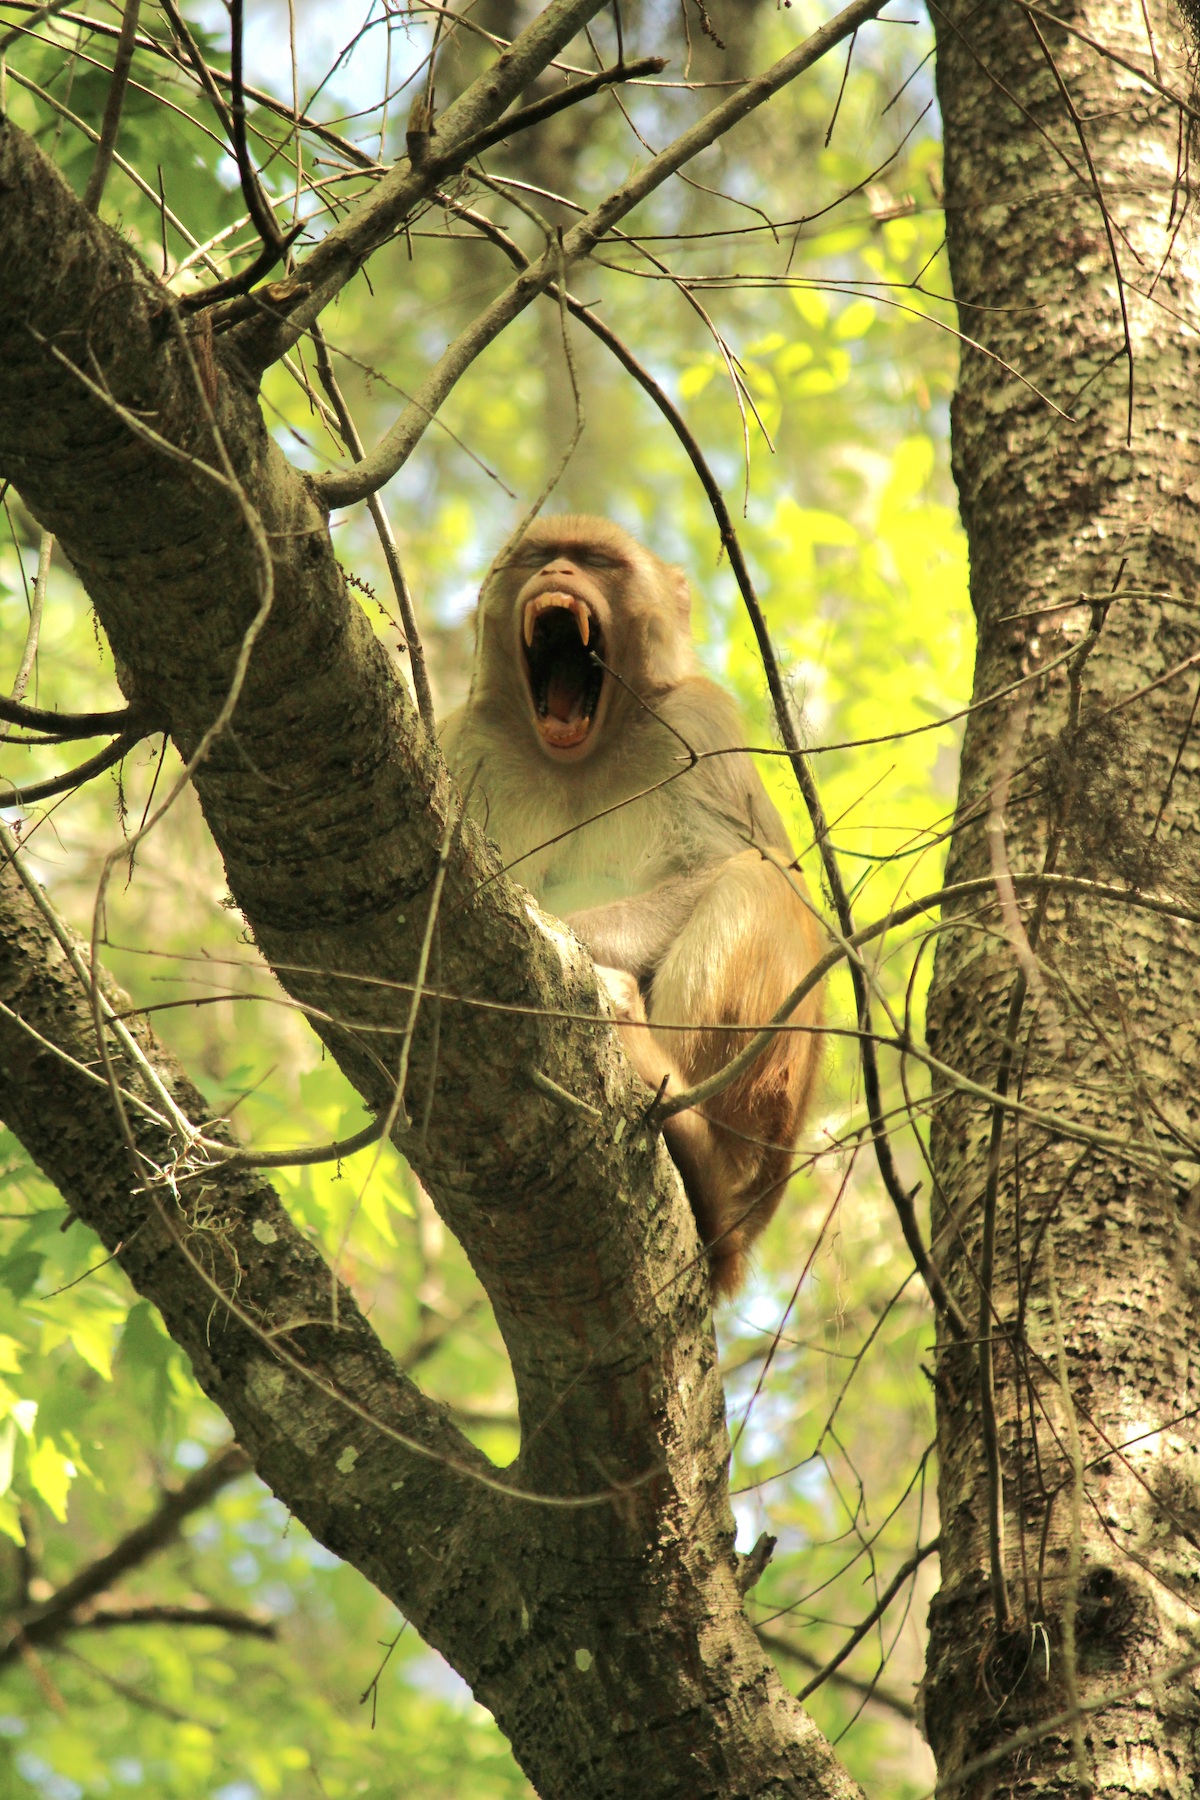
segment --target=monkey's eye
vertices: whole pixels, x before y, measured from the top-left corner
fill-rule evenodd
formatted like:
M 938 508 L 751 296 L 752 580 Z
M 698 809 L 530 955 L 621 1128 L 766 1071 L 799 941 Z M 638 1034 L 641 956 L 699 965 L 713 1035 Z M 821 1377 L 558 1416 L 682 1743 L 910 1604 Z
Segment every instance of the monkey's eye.
M 619 569 L 625 565 L 620 560 L 591 547 L 585 547 L 573 552 L 574 559 L 584 566 L 602 571 Z

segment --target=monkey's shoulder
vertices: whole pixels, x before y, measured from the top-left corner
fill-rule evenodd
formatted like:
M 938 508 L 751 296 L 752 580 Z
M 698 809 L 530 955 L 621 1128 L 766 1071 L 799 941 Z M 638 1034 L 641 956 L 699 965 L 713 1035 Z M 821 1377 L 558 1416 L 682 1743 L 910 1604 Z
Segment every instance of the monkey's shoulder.
M 662 720 L 675 731 L 699 760 L 686 780 L 691 804 L 725 820 L 739 841 L 728 854 L 745 847 L 746 840 L 790 851 L 790 841 L 778 811 L 770 799 L 750 753 L 751 740 L 738 704 L 725 689 L 704 675 L 689 676 L 675 686 L 658 712 Z
M 468 711 L 468 703 L 462 703 L 437 723 L 437 739 L 448 766 L 453 770 L 457 770 L 458 760 L 457 753 Z
M 693 674 L 684 677 L 665 692 L 654 710 L 682 736 L 689 747 L 700 753 L 733 748 L 746 742 L 745 730 L 740 711 L 733 697 L 715 681 L 705 675 Z

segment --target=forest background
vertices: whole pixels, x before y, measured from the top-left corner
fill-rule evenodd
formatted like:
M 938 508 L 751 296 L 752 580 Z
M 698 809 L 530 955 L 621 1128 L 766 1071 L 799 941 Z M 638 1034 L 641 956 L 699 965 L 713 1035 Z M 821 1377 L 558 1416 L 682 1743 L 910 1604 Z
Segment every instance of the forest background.
M 593 259 L 572 283 L 676 398 L 728 495 L 809 741 L 856 903 L 873 916 L 940 883 L 973 650 L 964 550 L 949 473 L 947 408 L 959 354 L 944 259 L 930 30 L 915 15 L 871 26 L 690 166 L 639 214 L 640 236 L 687 276 L 686 293 L 645 259 Z M 531 1793 L 488 1714 L 366 1581 L 315 1543 L 251 1475 L 216 1488 L 79 1628 L 0 1671 L 0 1793 L 62 1799 L 116 1793 L 251 1800 L 270 1794 L 393 1794 L 483 1797 Z M 779 1546 L 749 1605 L 790 1686 L 802 1688 L 902 1573 L 890 1607 L 807 1703 L 869 1795 L 917 1796 L 932 1779 L 913 1711 L 937 1556 L 914 1557 L 937 1533 L 931 1474 L 930 1314 L 863 1142 L 854 1048 L 833 1032 L 805 1159 L 743 1294 L 720 1315 L 741 1549 L 768 1530 Z M 415 456 L 382 496 L 418 612 L 439 715 L 458 701 L 469 678 L 473 597 L 496 546 L 551 480 L 548 509 L 608 513 L 691 576 L 703 665 L 740 698 L 752 743 L 775 744 L 757 655 L 707 502 L 673 434 L 598 344 L 545 300 L 504 333 L 461 381 Z M 58 1586 L 156 1511 L 164 1489 L 211 1465 L 229 1431 L 147 1305 L 6 1134 L 0 1136 L 0 1558 L 7 1609 Z M 104 959 L 223 1113 L 250 1142 L 324 1141 L 354 1132 L 367 1115 L 256 957 L 195 804 L 185 793 L 109 887 Z M 367 1149 L 337 1165 L 277 1172 L 291 1214 L 339 1264 L 388 1346 L 499 1464 L 517 1451 L 509 1366 L 478 1283 L 395 1151 Z M 713 96 L 671 83 L 726 83 L 780 54 L 826 15 L 817 4 L 692 6 L 637 12 L 639 54 L 671 38 L 668 70 L 576 109 L 487 159 L 500 190 L 468 196 L 535 250 L 540 236 L 519 205 L 562 220 L 544 190 L 604 191 Z M 420 371 L 495 289 L 503 258 L 436 208 L 345 290 L 324 325 L 361 437 L 373 443 Z M 398 153 L 431 30 L 427 13 L 298 2 L 254 7 L 246 26 L 247 80 L 384 161 Z M 205 99 L 172 63 L 139 53 L 124 108 L 115 167 L 101 209 L 184 292 L 189 246 L 160 202 L 227 273 L 247 236 L 236 170 L 214 134 Z M 8 64 L 4 104 L 82 191 L 91 168 L 122 9 L 91 0 L 24 34 L 29 8 L 0 7 Z M 87 935 L 100 866 L 178 765 L 156 740 L 68 798 L 8 811 L 61 912 Z M 45 613 L 26 700 L 75 711 L 116 704 L 112 669 L 83 592 L 59 558 L 42 571 Z M 0 685 L 11 686 L 38 586 L 39 532 L 8 493 L 0 549 Z M 379 634 L 404 667 L 395 601 L 372 521 L 361 506 L 336 517 L 338 555 Z M 280 365 L 267 379 L 268 418 L 290 460 L 319 469 L 340 455 L 303 386 Z M 287 117 L 251 99 L 248 128 L 271 193 L 302 192 Z M 911 942 L 877 969 L 882 990 L 919 1033 L 928 963 Z M 228 21 L 221 6 L 188 6 L 187 19 L 215 66 L 228 67 Z M 799 844 L 811 839 L 785 766 L 768 754 L 759 765 Z M 27 783 L 62 767 L 53 752 L 5 746 L 4 777 Z M 482 47 L 461 32 L 444 49 L 452 87 L 472 73 Z M 303 184 L 334 180 L 338 153 L 309 142 Z M 833 978 L 830 1023 L 854 1020 L 848 980 Z M 897 1140 L 905 1174 L 920 1179 L 920 1147 L 910 1127 Z M 140 29 L 167 34 L 150 6 Z

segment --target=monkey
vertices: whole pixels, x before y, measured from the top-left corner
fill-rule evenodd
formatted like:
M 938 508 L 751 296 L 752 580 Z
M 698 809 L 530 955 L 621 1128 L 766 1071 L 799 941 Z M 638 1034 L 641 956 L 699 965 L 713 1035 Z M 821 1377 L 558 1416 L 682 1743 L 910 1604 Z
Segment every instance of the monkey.
M 586 514 L 536 520 L 498 559 L 483 586 L 476 615 L 476 654 L 469 697 L 442 727 L 442 748 L 513 874 L 589 948 L 614 1009 L 623 1045 L 637 1072 L 654 1093 L 678 1094 L 721 1069 L 750 1036 L 719 1027 L 761 1025 L 771 1018 L 821 955 L 822 935 L 782 821 L 745 749 L 746 736 L 732 697 L 699 671 L 691 631 L 687 578 L 613 523 Z M 780 1033 L 750 1068 L 706 1105 L 669 1116 L 662 1126 L 707 1250 L 713 1299 L 733 1295 L 745 1277 L 747 1250 L 777 1209 L 817 1074 L 818 1034 L 811 1029 Z M 793 1016 L 793 1023 L 817 1027 L 822 1001 L 815 990 Z

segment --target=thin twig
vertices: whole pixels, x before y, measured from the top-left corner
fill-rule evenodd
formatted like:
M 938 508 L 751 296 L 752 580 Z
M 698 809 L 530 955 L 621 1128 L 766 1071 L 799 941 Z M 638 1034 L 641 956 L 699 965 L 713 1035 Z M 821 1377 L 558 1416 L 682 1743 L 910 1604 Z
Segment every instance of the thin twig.
M 466 142 L 460 151 L 464 159 L 473 159 L 494 144 L 504 141 L 518 131 L 526 130 L 610 86 L 633 81 L 645 75 L 661 72 L 667 65 L 667 58 L 645 57 L 623 66 L 619 65 L 599 72 L 540 100 L 510 112 Z
M 220 1629 L 234 1635 L 249 1635 L 273 1641 L 279 1637 L 278 1626 L 274 1619 L 260 1617 L 237 1608 L 207 1605 L 195 1606 L 179 1603 L 147 1603 L 118 1607 L 97 1608 L 68 1623 L 67 1630 L 99 1630 L 142 1625 L 170 1625 Z
M 832 1687 L 838 1687 L 891 1711 L 911 1723 L 916 1719 L 916 1710 L 913 1704 L 877 1682 L 869 1682 L 836 1669 L 827 1671 L 824 1678 Z M 758 1627 L 756 1633 L 760 1642 L 774 1654 L 796 1662 L 812 1671 L 823 1668 L 819 1658 L 810 1651 L 782 1634 Z
M 4 54 L 19 37 L 34 30 L 38 24 L 63 10 L 69 0 L 47 0 L 46 4 L 35 7 L 28 18 L 22 23 L 11 27 L 0 39 L 0 57 Z M 91 20 L 84 20 L 86 24 L 91 25 Z
M 1065 1589 L 1061 1616 L 1064 1684 L 1072 1717 L 1071 1730 L 1073 1751 L 1080 1794 L 1093 1792 L 1092 1776 L 1079 1704 L 1078 1662 L 1076 1632 L 1082 1565 L 1082 1513 L 1084 1494 L 1084 1466 L 1077 1416 L 1072 1394 L 1060 1308 L 1053 1231 L 1048 1231 L 1045 1238 L 1046 1283 L 1053 1327 L 1060 1398 L 1063 1407 L 1071 1472 L 1071 1528 Z
M 563 235 L 562 246 L 552 246 L 469 324 L 450 345 L 417 390 L 412 401 L 376 447 L 351 470 L 336 470 L 311 478 L 328 506 L 344 506 L 360 501 L 390 480 L 408 459 L 432 418 L 463 374 L 495 338 L 566 268 L 588 254 L 621 219 L 686 163 L 822 58 L 827 52 L 880 10 L 884 0 L 853 0 L 849 6 L 767 70 L 752 79 L 677 138 Z M 293 325 L 310 322 L 332 295 L 319 286 L 293 313 Z M 323 268 L 323 250 L 338 235 L 336 227 L 297 272 L 303 279 L 316 258 Z M 441 160 L 430 159 L 438 177 L 447 172 Z
M 230 57 L 231 95 L 229 117 L 232 143 L 243 197 L 250 217 L 263 242 L 264 249 L 273 249 L 277 257 L 283 254 L 284 240 L 273 212 L 264 195 L 257 172 L 250 157 L 246 134 L 246 110 L 243 86 L 243 28 L 244 0 L 230 0 L 230 26 L 231 34 Z
M 83 198 L 83 204 L 91 213 L 98 210 L 113 157 L 125 94 L 135 49 L 140 0 L 126 0 L 104 111 L 99 139 Z
M 283 354 L 381 245 L 388 240 L 412 210 L 444 176 L 455 170 L 457 149 L 504 112 L 558 54 L 605 0 L 552 0 L 507 47 L 501 56 L 442 113 L 438 121 L 438 150 L 417 169 L 405 157 L 323 238 L 296 269 L 296 283 L 290 311 L 256 316 L 244 327 L 243 353 L 263 369 Z
M 185 1519 L 210 1501 L 225 1486 L 251 1469 L 249 1456 L 234 1442 L 218 1451 L 176 1491 L 165 1494 L 154 1513 L 122 1538 L 110 1551 L 87 1565 L 26 1617 L 12 1627 L 7 1641 L 0 1649 L 0 1667 L 19 1655 L 19 1639 L 30 1644 L 46 1644 L 71 1628 L 71 1614 L 95 1596 L 109 1589 L 119 1577 L 138 1567 L 175 1540 Z
M 381 1141 L 389 1138 L 398 1122 L 408 1131 L 412 1124 L 404 1104 L 411 1049 L 426 982 L 429 961 L 442 893 L 455 837 L 466 815 L 469 791 L 463 801 L 461 812 L 448 808 L 419 952 L 416 972 L 389 1107 L 380 1116 L 378 1137 Z M 331 1266 L 331 1313 L 336 1327 L 339 1305 L 339 1267 L 353 1224 L 378 1165 L 378 1151 L 365 1176 L 347 1220 Z
M 884 1614 L 905 1584 L 928 1557 L 941 1549 L 940 1536 L 919 1547 L 902 1565 L 875 1605 L 849 1636 L 841 1648 L 798 1693 L 796 1697 L 801 1703 L 829 1678 Z
M 55 539 L 51 533 L 43 531 L 39 544 L 38 564 L 30 604 L 30 612 L 25 641 L 10 697 L 10 705 L 18 707 L 23 699 L 37 654 L 50 568 Z
M 148 733 L 140 728 L 118 737 L 105 749 L 83 763 L 55 777 L 22 785 L 12 783 L 0 776 L 0 806 L 23 806 L 76 789 L 122 760 Z
M 433 698 L 413 601 L 390 522 L 378 494 L 371 494 L 368 505 L 391 578 L 405 634 L 414 689 L 419 713 L 431 738 L 435 736 L 436 724 Z M 356 460 L 362 460 L 363 444 L 334 374 L 327 344 L 319 324 L 314 321 L 310 333 L 314 346 L 317 369 L 331 403 L 346 447 Z
M 1123 276 L 1111 216 L 1105 200 L 1085 130 L 1076 105 L 1038 22 L 1032 11 L 1026 10 L 1026 18 L 1048 64 L 1073 127 L 1086 163 L 1093 193 L 1101 216 L 1113 269 L 1122 324 L 1124 352 L 1128 369 L 1126 438 L 1127 446 L 1132 443 L 1133 417 L 1135 393 L 1135 365 Z

